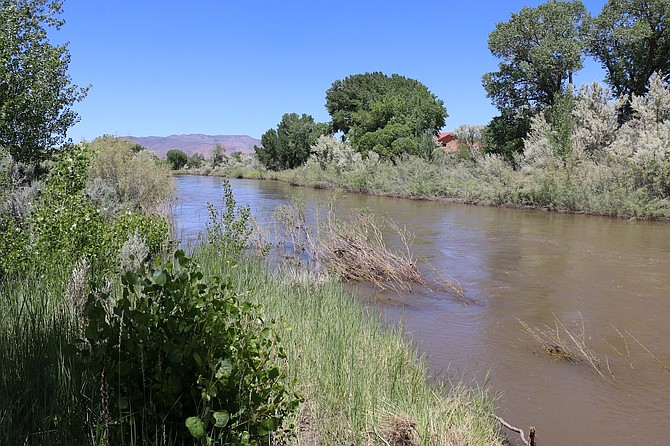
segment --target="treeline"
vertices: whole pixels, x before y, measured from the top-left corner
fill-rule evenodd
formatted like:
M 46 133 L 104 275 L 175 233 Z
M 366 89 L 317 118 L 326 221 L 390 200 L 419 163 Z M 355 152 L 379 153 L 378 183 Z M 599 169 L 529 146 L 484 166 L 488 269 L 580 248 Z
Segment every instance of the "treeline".
M 430 159 L 435 149 L 433 136 L 444 125 L 447 113 L 443 103 L 420 82 L 395 74 L 388 76 L 379 72 L 353 75 L 335 82 L 326 93 L 326 106 L 332 118 L 331 123 L 316 123 L 311 115 L 284 114 L 276 129 L 270 129 L 260 137 L 262 146 L 255 149 L 259 161 L 268 169 L 275 171 L 294 168 L 304 164 L 313 152 L 312 146 L 320 136 L 337 133 L 355 151 L 363 156 L 370 154 L 389 159 L 405 155 L 415 155 Z
M 447 115 L 443 103 L 418 82 L 395 75 L 389 77 L 377 72 L 355 75 L 334 83 L 326 93 L 326 106 L 333 121 L 317 125 L 310 116 L 284 115 L 279 126 L 263 135 L 263 146 L 255 149 L 262 164 L 273 172 L 300 166 L 296 172 L 274 173 L 253 172 L 253 176 L 283 178 L 296 183 L 402 196 L 449 197 L 475 202 L 529 206 L 611 215 L 653 218 L 668 217 L 670 185 L 670 108 L 668 88 L 670 77 L 670 0 L 608 0 L 600 14 L 592 17 L 580 1 L 549 1 L 534 8 L 525 7 L 489 34 L 489 50 L 500 59 L 499 71 L 483 74 L 483 87 L 500 113 L 484 126 L 462 125 L 454 131 L 459 143 L 458 153 L 445 155 L 433 139 Z M 605 68 L 605 83 L 574 87 L 574 74 L 582 68 L 585 57 L 592 57 Z M 396 180 L 413 168 L 419 179 Z M 384 171 L 390 178 L 379 178 Z M 411 185 L 421 183 L 418 190 Z
M 541 113 L 532 119 L 529 134 L 524 140 L 525 152 L 512 154 L 511 159 L 504 155 L 482 153 L 476 140 L 482 134 L 478 128 L 466 127 L 459 129 L 460 134 L 471 137 L 469 145 L 463 142 L 457 154 L 437 153 L 431 161 L 413 155 L 389 161 L 372 155 L 363 157 L 346 143 L 330 136 L 321 136 L 312 147 L 313 153 L 303 166 L 290 170 L 262 173 L 263 177 L 279 179 L 293 184 L 323 188 L 339 188 L 362 193 L 431 199 L 447 197 L 470 203 L 532 207 L 611 216 L 649 219 L 670 218 L 670 90 L 657 75 L 651 79 L 649 93 L 640 97 L 634 96 L 631 102 L 632 118 L 622 125 L 618 124 L 618 105 L 609 101 L 607 89 L 599 84 L 583 87 L 569 99 L 572 103 L 563 126 L 550 122 Z

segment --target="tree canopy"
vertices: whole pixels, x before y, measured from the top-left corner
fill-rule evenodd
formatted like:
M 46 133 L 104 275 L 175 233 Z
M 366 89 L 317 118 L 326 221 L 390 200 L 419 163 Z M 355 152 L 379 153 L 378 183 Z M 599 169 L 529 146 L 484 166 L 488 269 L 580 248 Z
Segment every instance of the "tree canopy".
M 436 133 L 444 126 L 447 113 L 443 102 L 430 92 L 426 86 L 415 80 L 395 74 L 388 76 L 380 72 L 374 72 L 349 76 L 343 80 L 335 81 L 326 93 L 326 107 L 332 119 L 333 132 L 341 131 L 344 135 L 345 139 L 349 139 L 353 148 L 362 153 L 373 151 L 383 156 L 394 156 L 403 153 L 422 154 L 428 144 L 431 153 L 433 145 L 431 135 Z
M 166 154 L 166 159 L 170 166 L 172 170 L 178 170 L 182 168 L 187 164 L 188 160 L 188 155 L 184 152 L 178 149 L 169 149 Z
M 658 72 L 666 83 L 670 80 L 670 0 L 608 0 L 602 11 L 592 22 L 589 37 L 589 52 L 602 66 L 606 72 L 606 81 L 611 87 L 616 96 L 623 97 L 632 94 L 640 96 L 647 92 L 649 81 L 653 73 Z
M 17 162 L 37 163 L 47 158 L 50 151 L 65 141 L 67 129 L 78 121 L 78 116 L 70 107 L 85 96 L 86 90 L 73 85 L 67 73 L 70 56 L 66 45 L 53 46 L 48 42 L 47 28 L 59 29 L 64 22 L 59 16 L 62 10 L 62 1 L 52 0 L 0 0 L 0 146 L 6 147 Z
M 581 1 L 561 1 L 551 0 L 534 8 L 524 6 L 518 14 L 512 14 L 508 22 L 497 23 L 495 30 L 490 33 L 488 43 L 491 53 L 502 60 L 499 64 L 499 71 L 487 73 L 483 76 L 483 85 L 488 95 L 501 114 L 492 121 L 486 131 L 485 150 L 502 153 L 508 156 L 523 149 L 523 140 L 530 126 L 530 117 L 551 107 L 573 81 L 573 74 L 583 67 L 584 37 L 584 25 L 588 18 L 586 10 Z
M 508 22 L 498 23 L 495 30 L 490 33 L 488 43 L 491 53 L 502 60 L 499 64 L 499 71 L 484 74 L 483 83 L 488 95 L 499 110 L 511 108 L 543 108 L 553 105 L 557 94 L 561 93 L 568 83 L 572 83 L 573 73 L 581 69 L 583 64 L 584 41 L 582 37 L 582 26 L 586 16 L 586 10 L 581 1 L 568 2 L 551 0 L 535 8 L 525 7 L 517 14 L 513 14 Z
M 261 136 L 262 147 L 254 146 L 259 161 L 267 168 L 271 170 L 278 170 L 295 168 L 306 162 L 310 154 L 310 148 L 315 142 L 319 136 L 329 133 L 328 124 L 315 122 L 311 115 L 303 114 L 299 116 L 295 113 L 283 114 L 281 121 L 275 129 L 270 129 Z

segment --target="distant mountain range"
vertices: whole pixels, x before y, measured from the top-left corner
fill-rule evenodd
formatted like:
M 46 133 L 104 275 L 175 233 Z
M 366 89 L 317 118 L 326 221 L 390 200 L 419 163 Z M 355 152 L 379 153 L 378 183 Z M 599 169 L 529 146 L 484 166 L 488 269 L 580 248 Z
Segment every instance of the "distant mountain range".
M 145 147 L 150 150 L 163 159 L 169 149 L 179 149 L 190 155 L 198 152 L 208 158 L 211 151 L 217 144 L 221 144 L 225 149 L 225 153 L 230 154 L 237 151 L 245 153 L 254 153 L 254 145 L 261 146 L 261 140 L 245 135 L 214 135 L 190 134 L 188 135 L 172 135 L 164 137 L 152 136 L 142 137 L 128 136 L 122 137 Z

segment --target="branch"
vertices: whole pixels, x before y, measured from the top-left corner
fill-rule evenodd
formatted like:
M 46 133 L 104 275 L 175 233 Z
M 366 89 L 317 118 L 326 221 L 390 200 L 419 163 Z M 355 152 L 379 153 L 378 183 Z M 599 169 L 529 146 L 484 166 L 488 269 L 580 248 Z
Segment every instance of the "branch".
M 530 426 L 529 433 L 529 440 L 526 439 L 524 430 L 513 426 L 508 423 L 499 416 L 494 417 L 506 428 L 519 434 L 520 438 L 524 445 L 529 446 L 536 446 L 535 435 L 535 428 Z

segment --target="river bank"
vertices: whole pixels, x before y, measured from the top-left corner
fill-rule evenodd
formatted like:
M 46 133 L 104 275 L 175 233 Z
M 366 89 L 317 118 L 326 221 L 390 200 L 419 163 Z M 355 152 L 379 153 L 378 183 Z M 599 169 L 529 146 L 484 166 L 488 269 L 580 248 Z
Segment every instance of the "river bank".
M 240 166 L 230 169 L 193 169 L 180 171 L 175 174 L 204 175 L 251 179 L 277 180 L 291 185 L 379 196 L 483 205 L 645 220 L 670 220 L 670 200 L 656 196 L 637 184 L 635 172 L 623 165 L 584 161 L 529 168 L 514 169 L 507 161 L 495 156 L 484 156 L 473 160 L 447 155 L 431 161 L 411 156 L 394 162 L 377 159 L 363 159 L 350 168 L 341 169 L 328 165 L 323 166 L 311 159 L 304 165 L 294 169 L 275 172 L 256 165 Z
M 224 266 L 225 276 L 231 279 L 235 289 L 246 292 L 247 298 L 261 305 L 267 319 L 279 322 L 279 333 L 287 355 L 289 375 L 297 384 L 297 391 L 305 398 L 296 421 L 299 428 L 297 444 L 314 445 L 324 444 L 483 445 L 501 444 L 500 426 L 494 417 L 495 402 L 488 390 L 474 388 L 459 382 L 436 382 L 431 378 L 425 361 L 400 328 L 389 327 L 375 313 L 361 306 L 360 298 L 345 290 L 340 281 L 302 270 L 280 267 L 269 274 L 267 264 L 254 257 L 237 260 L 235 265 Z M 215 253 L 204 249 L 195 253 L 194 260 L 202 265 L 204 271 L 214 271 L 221 260 Z
M 309 213 L 317 206 L 333 203 L 343 215 L 361 209 L 389 217 L 416 236 L 411 250 L 428 279 L 437 279 L 436 270 L 460 281 L 471 304 L 465 305 L 451 294 L 415 288 L 411 293 L 376 293 L 365 287 L 356 290 L 364 304 L 383 316 L 385 323 L 400 326 L 426 359 L 430 376 L 456 376 L 465 381 L 486 384 L 498 396 L 496 413 L 512 424 L 522 427 L 535 426 L 543 444 L 613 444 L 623 441 L 633 444 L 663 444 L 665 420 L 670 409 L 665 398 L 668 375 L 632 337 L 636 338 L 664 364 L 670 364 L 670 352 L 664 335 L 668 312 L 667 302 L 668 224 L 660 222 L 637 221 L 548 212 L 414 200 L 401 200 L 361 194 L 334 194 L 329 190 L 293 187 L 278 181 L 230 180 L 239 202 L 265 214 L 299 204 Z M 556 318 L 572 329 L 585 325 L 588 345 L 602 362 L 603 371 L 610 367 L 617 383 L 606 382 L 587 365 L 554 360 L 541 351 L 533 338 L 525 333 L 519 319 L 534 327 L 554 326 Z M 212 176 L 177 177 L 179 197 L 176 220 L 185 222 L 184 235 L 193 236 L 198 232 L 198 214 L 203 225 L 207 215 L 206 202 L 219 203 L 221 195 L 221 180 Z

